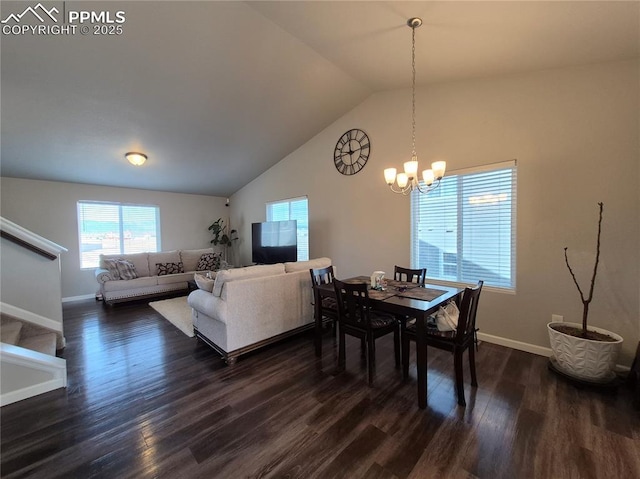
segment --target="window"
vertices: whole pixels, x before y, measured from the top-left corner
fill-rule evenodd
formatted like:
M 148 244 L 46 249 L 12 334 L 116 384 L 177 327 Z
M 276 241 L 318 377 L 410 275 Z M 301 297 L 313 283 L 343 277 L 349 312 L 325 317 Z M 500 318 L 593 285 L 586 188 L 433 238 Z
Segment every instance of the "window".
M 427 268 L 427 278 L 460 283 L 475 283 L 479 280 L 484 280 L 486 285 L 515 292 L 516 226 L 516 160 L 483 167 L 460 170 L 444 177 L 440 186 L 426 195 L 416 192 L 411 195 L 412 234 L 411 263 L 414 268 Z
M 291 199 L 273 202 L 266 204 L 266 217 L 267 221 L 276 221 L 297 220 L 297 257 L 298 261 L 305 261 L 309 259 L 309 239 L 308 216 L 308 201 L 307 197 L 300 197 Z
M 156 252 L 160 250 L 159 218 L 159 210 L 158 206 L 128 205 L 116 203 L 88 202 L 81 201 L 77 203 L 81 268 L 94 268 L 99 265 L 99 254 L 116 254 L 146 252 Z

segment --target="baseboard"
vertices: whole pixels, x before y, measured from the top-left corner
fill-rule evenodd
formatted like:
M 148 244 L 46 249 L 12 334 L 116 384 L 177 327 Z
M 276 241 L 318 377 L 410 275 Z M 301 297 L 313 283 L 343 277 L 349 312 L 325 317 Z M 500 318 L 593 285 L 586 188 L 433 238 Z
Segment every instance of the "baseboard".
M 62 303 L 78 301 L 89 299 L 95 299 L 96 296 L 94 292 L 93 294 L 82 295 L 78 296 L 68 297 L 62 298 Z
M 478 339 L 481 341 L 485 341 L 489 343 L 496 344 L 518 350 L 546 357 L 552 357 L 552 349 L 535 345 L 514 340 L 478 332 Z M 630 367 L 625 365 L 617 364 L 616 369 L 617 372 L 624 373 L 629 371 Z
M 553 354 L 550 348 L 543 347 L 510 339 L 487 334 L 485 333 L 478 332 L 478 339 L 489 343 L 496 344 L 518 350 L 523 351 L 542 356 L 549 357 Z

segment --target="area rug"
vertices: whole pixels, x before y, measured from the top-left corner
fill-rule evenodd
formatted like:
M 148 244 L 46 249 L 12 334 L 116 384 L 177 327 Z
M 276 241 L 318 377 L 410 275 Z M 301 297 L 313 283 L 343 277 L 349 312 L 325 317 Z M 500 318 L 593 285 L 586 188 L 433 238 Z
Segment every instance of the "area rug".
M 194 337 L 193 325 L 191 312 L 191 308 L 187 303 L 187 297 L 185 296 L 148 303 L 150 306 L 185 334 L 190 337 Z

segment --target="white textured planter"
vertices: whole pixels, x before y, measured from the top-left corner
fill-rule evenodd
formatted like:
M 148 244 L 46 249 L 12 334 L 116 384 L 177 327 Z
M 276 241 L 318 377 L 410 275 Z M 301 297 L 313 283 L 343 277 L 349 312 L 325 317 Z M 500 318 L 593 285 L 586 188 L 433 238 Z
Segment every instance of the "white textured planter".
M 621 336 L 601 328 L 588 327 L 588 330 L 605 334 L 615 338 L 616 342 L 607 342 L 590 340 L 573 336 L 554 330 L 551 326 L 558 325 L 575 327 L 581 329 L 583 325 L 575 323 L 553 322 L 547 325 L 555 366 L 560 370 L 571 376 L 589 381 L 598 382 L 609 381 L 615 377 L 614 371 L 623 339 Z

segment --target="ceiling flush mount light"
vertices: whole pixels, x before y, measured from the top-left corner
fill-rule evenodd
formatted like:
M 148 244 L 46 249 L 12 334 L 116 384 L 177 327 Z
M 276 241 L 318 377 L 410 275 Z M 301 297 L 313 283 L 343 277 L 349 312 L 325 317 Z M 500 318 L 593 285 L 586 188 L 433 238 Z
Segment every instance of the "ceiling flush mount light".
M 397 173 L 396 168 L 388 168 L 384 170 L 384 176 L 387 184 L 393 192 L 406 195 L 415 190 L 426 194 L 439 186 L 441 180 L 445 173 L 446 165 L 446 161 L 437 161 L 432 163 L 431 169 L 422 170 L 422 186 L 417 176 L 418 172 L 418 159 L 415 147 L 415 101 L 416 79 L 415 56 L 415 29 L 422 25 L 422 20 L 416 17 L 408 19 L 407 24 L 412 30 L 412 157 L 410 161 L 404 163 L 404 173 Z M 397 182 L 397 190 L 393 185 Z
M 147 155 L 137 152 L 129 152 L 125 154 L 125 157 L 132 165 L 139 166 L 143 165 L 147 159 Z

